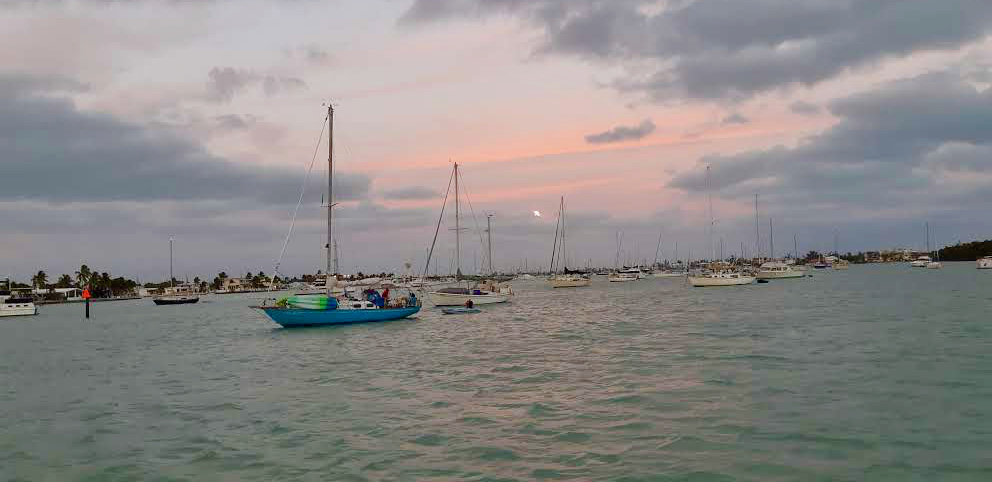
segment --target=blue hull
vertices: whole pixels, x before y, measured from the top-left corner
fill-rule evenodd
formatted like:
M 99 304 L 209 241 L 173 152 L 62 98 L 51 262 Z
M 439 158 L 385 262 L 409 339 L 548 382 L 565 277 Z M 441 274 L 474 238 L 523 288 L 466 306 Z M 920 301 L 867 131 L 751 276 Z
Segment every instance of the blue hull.
M 363 310 L 344 310 L 340 309 L 324 310 L 291 309 L 277 308 L 261 308 L 274 322 L 284 327 L 298 327 L 388 321 L 406 318 L 418 312 L 420 307 L 375 309 Z

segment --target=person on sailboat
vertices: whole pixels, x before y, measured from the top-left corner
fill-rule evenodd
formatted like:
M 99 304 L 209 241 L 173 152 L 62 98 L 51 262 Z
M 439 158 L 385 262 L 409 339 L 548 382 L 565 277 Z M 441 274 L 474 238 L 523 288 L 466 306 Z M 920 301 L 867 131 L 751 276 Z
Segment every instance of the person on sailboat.
M 465 303 L 465 307 L 469 309 L 475 308 L 474 307 L 474 302 L 470 299 L 468 299 Z

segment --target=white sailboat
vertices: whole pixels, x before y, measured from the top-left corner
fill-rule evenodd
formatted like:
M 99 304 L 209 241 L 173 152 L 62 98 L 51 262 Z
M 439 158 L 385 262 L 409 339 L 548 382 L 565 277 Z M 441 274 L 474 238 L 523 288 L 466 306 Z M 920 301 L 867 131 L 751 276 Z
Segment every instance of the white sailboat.
M 585 272 L 572 271 L 567 268 L 567 258 L 565 252 L 565 223 L 564 198 L 562 197 L 560 202 L 560 206 L 552 257 L 549 271 L 550 275 L 548 279 L 549 285 L 554 288 L 585 287 L 591 285 L 591 281 Z M 556 273 L 556 265 L 562 268 L 562 273 Z
M 434 306 L 462 306 L 468 304 L 477 305 L 503 303 L 509 301 L 513 293 L 509 285 L 497 283 L 496 281 L 482 281 L 470 287 L 454 287 L 444 288 L 428 293 Z M 454 163 L 453 176 L 455 199 L 455 252 L 456 278 L 460 283 L 463 277 L 460 267 L 460 233 L 463 229 L 460 225 L 459 186 L 460 178 L 457 163 Z
M 925 267 L 928 269 L 940 269 L 944 266 L 940 263 L 939 258 L 939 250 L 936 249 L 933 251 L 935 259 L 927 263 Z M 927 227 L 928 249 L 929 253 L 929 225 L 927 222 L 926 229 Z M 936 241 L 933 246 L 936 248 Z
M 747 285 L 754 282 L 756 278 L 732 269 L 728 269 L 722 262 L 718 263 L 711 262 L 710 269 L 702 274 L 694 276 L 692 275 L 688 276 L 688 280 L 691 285 L 695 287 L 713 287 Z M 712 201 L 712 191 L 709 192 L 709 205 L 710 223 L 708 233 L 708 238 L 711 250 L 711 260 L 715 258 L 715 254 L 712 239 L 714 223 Z M 707 182 L 709 186 L 709 179 L 710 167 L 707 166 L 706 176 Z

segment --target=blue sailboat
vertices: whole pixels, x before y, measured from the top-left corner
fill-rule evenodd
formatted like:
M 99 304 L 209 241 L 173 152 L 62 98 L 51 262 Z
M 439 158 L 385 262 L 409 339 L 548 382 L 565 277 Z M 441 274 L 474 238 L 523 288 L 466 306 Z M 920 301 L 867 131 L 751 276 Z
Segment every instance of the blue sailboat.
M 339 300 L 331 294 L 335 278 L 332 274 L 331 255 L 333 192 L 333 106 L 328 105 L 328 179 L 327 228 L 328 232 L 326 294 L 291 296 L 278 301 L 272 306 L 259 306 L 259 308 L 276 323 L 286 328 L 371 322 L 388 321 L 406 318 L 420 311 L 422 302 L 413 294 L 396 304 L 389 305 L 376 293 L 369 293 L 364 300 L 350 299 Z

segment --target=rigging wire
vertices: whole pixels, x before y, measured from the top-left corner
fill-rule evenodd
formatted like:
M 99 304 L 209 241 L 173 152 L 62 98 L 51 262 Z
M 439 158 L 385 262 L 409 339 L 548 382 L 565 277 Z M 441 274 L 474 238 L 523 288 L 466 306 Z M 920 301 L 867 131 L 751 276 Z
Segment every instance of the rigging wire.
M 485 249 L 485 243 L 479 223 L 473 208 L 469 194 L 467 188 L 463 189 L 463 190 L 467 199 L 476 229 L 480 239 L 480 245 L 484 251 Z M 461 173 L 459 173 L 459 178 L 461 183 L 464 184 L 465 182 L 463 177 Z
M 450 193 L 452 183 L 454 179 L 454 170 L 449 178 L 449 182 L 442 205 L 441 212 L 439 216 L 436 228 L 431 247 L 428 254 L 423 275 L 421 278 L 421 287 L 423 290 L 427 275 L 434 249 L 436 244 L 448 197 Z M 426 289 L 424 289 L 422 293 L 427 293 Z
M 289 230 L 285 239 L 278 258 L 275 263 L 273 271 L 274 276 L 280 275 L 279 269 L 289 242 L 294 231 L 296 222 L 298 217 L 298 213 L 304 197 L 306 187 L 314 166 L 319 149 L 322 143 L 323 134 L 327 127 L 328 117 L 325 116 L 312 159 L 302 183 L 301 190 L 297 205 L 294 210 Z M 270 292 L 274 286 L 274 283 L 270 283 Z

